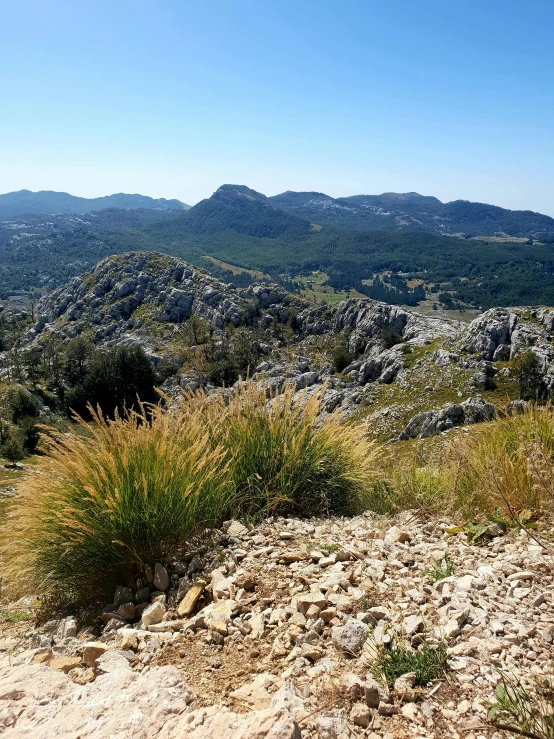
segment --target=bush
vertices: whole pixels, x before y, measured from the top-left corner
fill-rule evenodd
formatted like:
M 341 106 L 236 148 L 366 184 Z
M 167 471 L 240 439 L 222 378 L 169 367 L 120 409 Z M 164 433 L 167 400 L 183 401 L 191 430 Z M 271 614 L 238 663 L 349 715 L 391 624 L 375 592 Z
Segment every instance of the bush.
M 179 554 L 179 549 L 198 528 L 218 521 L 223 511 L 229 509 L 228 472 L 223 451 L 194 418 L 173 415 L 158 408 L 148 410 L 149 421 L 144 411 L 110 421 L 90 410 L 94 423 L 88 425 L 79 420 L 77 428 L 68 434 L 50 433 L 47 457 L 43 459 L 38 474 L 31 476 L 23 483 L 4 526 L 2 551 L 9 581 L 21 584 L 34 592 L 44 592 L 77 601 L 112 592 L 115 585 L 139 573 L 144 565 Z
M 517 356 L 512 363 L 512 371 L 515 375 L 518 381 L 520 399 L 524 400 L 537 401 L 545 394 L 543 375 L 541 368 L 541 364 L 537 356 L 532 350 L 528 349 Z
M 25 452 L 30 453 L 35 451 L 40 436 L 36 422 L 40 415 L 40 403 L 38 399 L 23 387 L 9 387 L 2 395 L 0 405 L 0 444 L 8 444 L 15 455 L 17 446 L 22 445 L 23 452 L 13 462 L 23 458 Z M 5 454 L 7 458 L 12 459 Z
M 85 366 L 81 370 L 84 374 L 81 381 L 72 388 L 67 397 L 67 407 L 83 416 L 90 417 L 87 407 L 88 403 L 95 409 L 98 405 L 106 415 L 113 417 L 115 410 L 122 414 L 126 408 L 136 408 L 137 398 L 146 403 L 156 401 L 155 384 L 155 373 L 151 363 L 142 348 L 117 347 L 106 351 L 94 351 L 88 359 L 84 358 Z M 78 374 L 75 366 L 73 376 Z
M 273 392 L 267 397 L 266 390 L 250 380 L 227 393 L 210 396 L 202 390 L 184 395 L 182 406 L 183 412 L 194 417 L 202 416 L 214 442 L 225 447 L 231 483 L 239 504 L 239 513 L 257 514 L 263 512 L 293 513 L 297 515 L 320 515 L 330 512 L 348 515 L 365 507 L 370 490 L 378 453 L 377 447 L 368 440 L 365 429 L 361 426 L 343 424 L 340 414 L 330 414 L 321 422 L 317 422 L 322 409 L 323 389 L 309 396 L 306 392 L 295 398 L 295 385 L 288 383 L 280 394 Z
M 340 373 L 350 364 L 354 361 L 354 355 L 349 351 L 347 339 L 342 337 L 332 344 L 330 350 L 331 358 L 335 372 Z
M 25 457 L 25 435 L 22 429 L 16 426 L 12 426 L 7 433 L 7 435 L 4 441 L 0 446 L 0 454 L 6 459 L 11 462 L 13 467 L 15 467 L 17 462 L 21 460 Z
M 68 435 L 51 430 L 47 442 L 48 448 L 37 473 L 24 481 L 4 526 L 2 553 L 8 582 L 23 583 L 30 591 L 55 593 L 75 602 L 111 592 L 116 584 L 137 576 L 145 565 L 175 557 L 198 530 L 222 520 L 223 516 L 272 512 L 318 515 L 328 512 L 353 513 L 364 507 L 378 450 L 363 434 L 362 427 L 342 425 L 337 414 L 318 422 L 323 392 L 294 399 L 294 386 L 287 385 L 282 395 L 270 395 L 250 381 L 233 390 L 211 395 L 201 391 L 184 395 L 180 408 L 147 407 L 110 421 L 90 408 L 93 424 L 77 418 L 77 425 Z

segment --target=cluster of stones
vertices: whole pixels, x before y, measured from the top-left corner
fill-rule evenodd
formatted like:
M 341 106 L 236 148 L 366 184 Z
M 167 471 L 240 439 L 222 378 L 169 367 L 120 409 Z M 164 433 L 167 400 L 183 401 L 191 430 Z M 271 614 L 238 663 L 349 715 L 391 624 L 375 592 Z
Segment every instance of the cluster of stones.
M 28 634 L 26 640 L 3 646 L 6 676 L 32 668 L 67 673 L 66 679 L 85 691 L 112 679 L 147 680 L 173 665 L 194 688 L 202 705 L 224 704 L 223 711 L 271 712 L 267 727 L 288 722 L 283 734 L 198 733 L 190 736 L 261 737 L 294 736 L 340 739 L 347 736 L 396 737 L 442 737 L 482 739 L 488 703 L 502 672 L 527 686 L 552 672 L 551 652 L 554 642 L 553 568 L 546 551 L 525 532 L 507 532 L 493 525 L 482 545 L 469 545 L 464 534 L 450 534 L 448 520 L 420 521 L 415 513 L 406 512 L 393 521 L 367 514 L 353 519 L 301 521 L 293 519 L 268 520 L 253 529 L 236 522 L 226 523 L 224 561 L 217 566 L 195 554 L 186 563 L 158 564 L 138 589 L 118 588 L 113 602 L 100 617 L 100 626 L 79 628 L 73 619 L 52 622 Z M 449 683 L 415 687 L 415 673 L 400 675 L 393 685 L 387 685 L 373 665 L 379 652 L 401 646 L 416 650 L 422 644 L 446 644 L 450 659 Z M 239 659 L 241 665 L 227 690 L 215 695 L 210 687 L 214 676 Z M 435 582 L 427 572 L 447 555 L 455 572 Z

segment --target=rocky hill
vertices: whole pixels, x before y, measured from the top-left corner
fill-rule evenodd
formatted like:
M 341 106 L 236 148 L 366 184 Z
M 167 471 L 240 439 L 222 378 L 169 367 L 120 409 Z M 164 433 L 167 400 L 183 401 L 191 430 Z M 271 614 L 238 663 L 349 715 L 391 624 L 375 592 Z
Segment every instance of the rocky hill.
M 37 321 L 26 337 L 27 345 L 41 345 L 50 334 L 62 341 L 82 335 L 101 345 L 142 346 L 155 364 L 169 366 L 165 389 L 209 384 L 209 378 L 191 358 L 190 342 L 186 337 L 191 317 L 202 320 L 214 351 L 223 354 L 234 336 L 246 341 L 248 362 L 243 369 L 273 387 L 281 387 L 286 379 L 294 379 L 298 388 L 326 386 L 327 408 L 366 419 L 370 433 L 382 438 L 405 438 L 431 434 L 490 418 L 520 396 L 519 381 L 510 361 L 529 348 L 535 355 L 541 382 L 536 391 L 546 395 L 554 390 L 554 370 L 551 340 L 554 329 L 554 310 L 543 308 L 490 309 L 468 324 L 425 316 L 394 306 L 363 299 L 346 300 L 335 306 L 314 305 L 286 292 L 281 286 L 257 282 L 245 289 L 225 284 L 173 257 L 133 253 L 104 259 L 91 272 L 52 292 L 37 304 Z M 202 346 L 191 349 L 196 359 Z

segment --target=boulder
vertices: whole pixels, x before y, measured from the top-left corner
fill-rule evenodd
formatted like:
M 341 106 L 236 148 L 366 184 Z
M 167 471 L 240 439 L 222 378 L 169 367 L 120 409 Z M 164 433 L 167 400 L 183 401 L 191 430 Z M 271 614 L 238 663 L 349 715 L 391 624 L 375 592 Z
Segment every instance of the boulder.
M 180 617 L 187 617 L 193 612 L 197 602 L 206 587 L 206 582 L 203 580 L 198 581 L 189 589 L 177 608 L 177 612 Z

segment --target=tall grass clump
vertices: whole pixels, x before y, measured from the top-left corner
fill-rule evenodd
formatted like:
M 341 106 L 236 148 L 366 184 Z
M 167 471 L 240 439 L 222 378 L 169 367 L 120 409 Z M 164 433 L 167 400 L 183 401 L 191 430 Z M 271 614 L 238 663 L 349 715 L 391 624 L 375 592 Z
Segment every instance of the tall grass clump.
M 200 425 L 198 417 L 172 414 L 158 407 L 148 409 L 109 421 L 91 410 L 93 423 L 86 423 L 77 417 L 77 424 L 68 435 L 51 430 L 47 438 L 48 451 L 37 471 L 23 483 L 9 515 L 3 526 L 1 555 L 8 581 L 25 589 L 77 601 L 110 592 L 114 585 L 140 573 L 143 565 L 177 554 L 180 546 L 201 527 L 216 522 L 229 506 L 228 466 L 223 448 L 213 442 L 208 431 Z
M 495 510 L 508 517 L 522 510 L 541 511 L 554 509 L 554 409 L 550 406 L 530 406 L 522 415 L 508 416 L 475 428 L 467 438 L 451 443 L 447 454 L 452 484 L 452 506 L 463 515 L 469 517 L 476 512 L 490 513 Z
M 321 418 L 324 388 L 311 393 L 305 391 L 296 395 L 294 384 L 288 383 L 279 391 L 269 391 L 249 379 L 229 391 L 210 396 L 204 391 L 185 394 L 181 404 L 182 413 L 202 420 L 215 444 L 220 444 L 225 450 L 230 482 L 237 504 L 236 513 L 246 515 L 270 513 L 291 513 L 297 515 L 351 514 L 367 507 L 379 452 L 377 446 L 367 438 L 366 428 L 347 424 L 338 412 Z
M 444 448 L 430 450 L 424 449 L 421 443 L 411 444 L 409 448 L 396 446 L 389 447 L 389 453 L 382 459 L 379 474 L 374 480 L 367 507 L 380 514 L 394 514 L 400 511 L 410 509 L 418 510 L 424 515 L 442 514 L 449 508 L 452 484 L 450 470 L 444 465 Z

